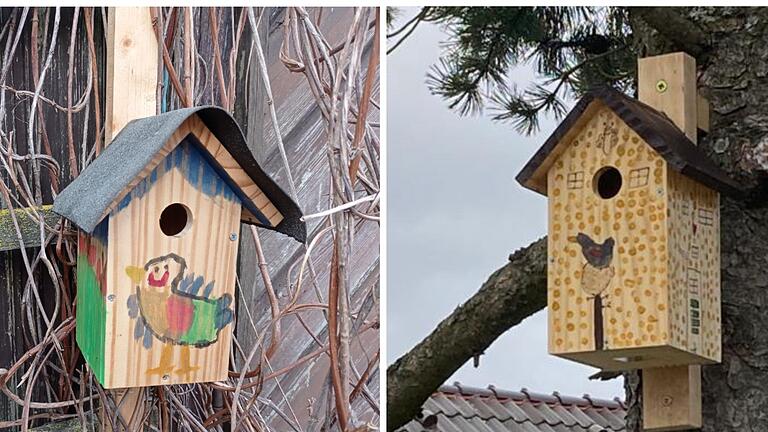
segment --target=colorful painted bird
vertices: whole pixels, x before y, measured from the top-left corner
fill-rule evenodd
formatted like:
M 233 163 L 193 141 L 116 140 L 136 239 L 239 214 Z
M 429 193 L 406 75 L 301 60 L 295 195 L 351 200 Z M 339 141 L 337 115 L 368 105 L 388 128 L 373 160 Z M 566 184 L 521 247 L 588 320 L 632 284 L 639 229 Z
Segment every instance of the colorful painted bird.
M 234 316 L 231 308 L 232 296 L 228 293 L 216 299 L 209 298 L 214 286 L 213 281 L 206 284 L 201 296 L 200 291 L 204 284 L 203 276 L 186 275 L 186 264 L 183 258 L 175 254 L 169 254 L 149 260 L 143 268 L 132 266 L 126 267 L 126 272 L 135 286 L 135 293 L 128 297 L 129 316 L 136 320 L 134 331 L 134 338 L 142 341 L 145 348 L 150 349 L 154 338 L 160 340 L 164 345 L 159 366 L 147 372 L 163 374 L 173 367 L 170 363 L 173 345 L 179 345 L 183 347 L 181 354 L 182 368 L 175 372 L 187 372 L 193 369 L 189 365 L 189 346 L 200 348 L 208 346 L 216 342 L 220 331 L 232 321 Z
M 581 281 L 581 288 L 594 302 L 594 313 L 595 349 L 599 350 L 603 348 L 604 341 L 603 330 L 603 295 L 615 273 L 612 263 L 613 253 L 615 242 L 612 237 L 607 238 L 602 244 L 597 243 L 584 233 L 578 233 L 576 237 L 569 240 L 580 244 L 582 254 L 587 261 L 582 268 Z

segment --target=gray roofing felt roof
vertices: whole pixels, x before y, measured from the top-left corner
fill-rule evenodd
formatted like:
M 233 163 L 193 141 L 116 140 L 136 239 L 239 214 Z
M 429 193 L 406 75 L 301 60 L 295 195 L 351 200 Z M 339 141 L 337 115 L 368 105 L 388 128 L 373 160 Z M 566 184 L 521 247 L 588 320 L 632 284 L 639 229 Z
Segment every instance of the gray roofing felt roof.
M 104 151 L 65 189 L 55 198 L 53 211 L 70 220 L 82 230 L 91 233 L 100 221 L 107 208 L 127 185 L 146 167 L 176 129 L 191 115 L 196 114 L 217 138 L 281 213 L 284 218 L 275 228 L 266 227 L 288 235 L 302 242 L 306 241 L 306 228 L 299 207 L 259 166 L 247 146 L 241 130 L 235 120 L 222 108 L 211 106 L 202 106 L 171 111 L 159 115 L 134 120 L 127 124 Z
M 626 409 L 621 401 L 596 399 L 586 395 L 582 397 L 565 396 L 555 393 L 551 395 L 534 393 L 524 389 L 520 391 L 507 391 L 490 386 L 486 389 L 469 387 L 454 382 L 454 385 L 444 385 L 427 400 L 422 408 L 422 415 L 401 428 L 398 432 L 448 431 L 453 432 L 461 431 L 534 432 L 621 432 L 626 431 L 625 420 Z

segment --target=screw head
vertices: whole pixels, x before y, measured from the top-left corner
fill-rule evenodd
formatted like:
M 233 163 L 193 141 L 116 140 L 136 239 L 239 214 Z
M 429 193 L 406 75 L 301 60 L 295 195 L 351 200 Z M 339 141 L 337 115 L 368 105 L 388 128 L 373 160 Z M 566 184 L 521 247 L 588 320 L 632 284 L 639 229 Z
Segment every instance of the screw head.
M 168 374 L 166 374 L 162 376 L 162 380 L 165 381 L 169 380 L 169 378 L 170 378 Z
M 662 93 L 664 93 L 668 88 L 668 83 L 664 80 L 663 79 L 658 81 L 657 80 L 656 87 L 657 92 Z
M 236 241 L 238 236 L 237 235 L 236 233 L 232 233 L 229 235 L 229 239 L 232 241 Z
M 107 300 L 110 302 L 114 302 L 115 298 L 116 298 L 115 294 L 110 294 L 107 296 Z
M 668 407 L 672 405 L 673 399 L 671 396 L 667 395 L 666 395 L 664 396 L 663 396 L 661 401 L 663 406 Z

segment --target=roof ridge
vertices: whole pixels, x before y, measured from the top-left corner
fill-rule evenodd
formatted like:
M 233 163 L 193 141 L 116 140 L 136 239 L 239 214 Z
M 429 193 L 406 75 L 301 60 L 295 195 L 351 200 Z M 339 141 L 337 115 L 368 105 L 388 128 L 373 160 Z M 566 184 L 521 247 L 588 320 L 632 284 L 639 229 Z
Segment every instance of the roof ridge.
M 539 403 L 556 404 L 564 406 L 590 406 L 594 408 L 604 408 L 612 410 L 617 409 L 626 409 L 626 404 L 619 398 L 615 396 L 613 400 L 593 397 L 585 393 L 582 397 L 566 395 L 561 395 L 558 391 L 554 391 L 551 395 L 547 394 L 531 392 L 525 386 L 518 391 L 499 389 L 494 384 L 489 384 L 487 388 L 483 388 L 466 386 L 457 381 L 450 385 L 441 385 L 435 393 L 439 393 L 464 396 L 491 397 L 501 400 L 527 401 L 535 403 Z
M 570 425 L 561 419 L 556 422 L 547 421 L 543 416 L 541 421 L 535 422 L 529 418 L 519 421 L 512 416 L 502 419 L 492 416 L 483 416 L 474 412 L 472 416 L 467 416 L 458 411 L 452 414 L 450 414 L 444 411 L 440 411 L 440 414 L 450 419 L 460 417 L 466 420 L 470 420 L 476 418 L 485 421 L 493 420 L 494 419 L 502 423 L 510 421 L 520 425 L 525 423 L 529 423 L 534 426 L 539 426 L 545 424 L 550 427 L 561 426 L 570 427 L 574 425 Z M 598 425 L 596 422 L 592 423 L 604 429 L 602 430 L 608 430 L 618 432 L 623 432 L 626 428 L 617 429 L 609 425 L 606 426 L 602 425 Z

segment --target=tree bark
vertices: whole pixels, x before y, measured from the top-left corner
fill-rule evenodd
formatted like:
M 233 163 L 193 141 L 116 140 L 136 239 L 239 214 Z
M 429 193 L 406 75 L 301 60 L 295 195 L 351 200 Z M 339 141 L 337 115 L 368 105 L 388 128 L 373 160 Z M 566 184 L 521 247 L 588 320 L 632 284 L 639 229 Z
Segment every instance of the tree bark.
M 674 8 L 644 7 L 629 8 L 631 14 L 638 18 L 642 19 L 646 23 L 674 46 L 673 50 L 680 51 L 684 51 L 695 57 L 702 57 L 708 50 L 709 44 L 705 33 L 697 26 Z
M 433 392 L 458 369 L 471 358 L 482 353 L 501 334 L 527 317 L 546 307 L 546 237 L 510 255 L 508 264 L 492 274 L 476 294 L 439 324 L 431 334 L 388 368 L 387 373 L 387 430 L 392 431 L 413 419 L 419 412 L 421 406 Z
M 709 100 L 712 106 L 711 133 L 699 143 L 725 170 L 753 191 L 749 200 L 737 202 L 727 198 L 721 199 L 722 325 L 722 364 L 702 367 L 703 431 L 723 431 L 768 430 L 768 417 L 761 414 L 768 411 L 768 325 L 763 309 L 768 305 L 768 279 L 765 274 L 768 251 L 768 209 L 765 204 L 765 179 L 768 168 L 768 46 L 765 35 L 768 30 L 768 10 L 764 8 L 709 8 L 678 8 L 686 19 L 709 36 L 712 45 L 698 57 L 699 89 Z M 627 431 L 641 431 L 639 396 L 643 389 L 639 379 L 627 386 L 630 408 Z M 639 52 L 660 53 L 669 42 L 662 31 L 648 31 L 641 25 L 632 25 L 634 33 L 642 32 L 643 45 Z

